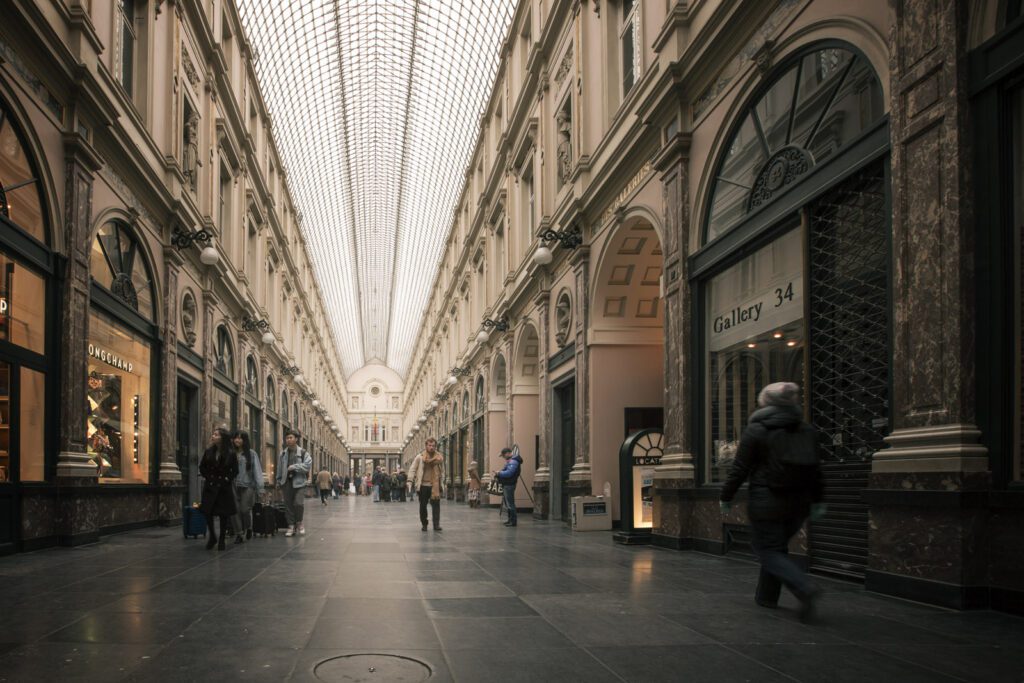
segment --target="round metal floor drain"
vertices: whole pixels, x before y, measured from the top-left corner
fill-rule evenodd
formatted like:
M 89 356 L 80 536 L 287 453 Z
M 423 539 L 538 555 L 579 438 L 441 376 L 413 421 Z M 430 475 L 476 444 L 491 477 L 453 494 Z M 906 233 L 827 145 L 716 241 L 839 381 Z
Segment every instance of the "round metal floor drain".
M 428 680 L 432 674 L 431 668 L 426 664 L 416 659 L 395 655 L 367 653 L 339 656 L 325 660 L 313 667 L 316 678 L 327 683 L 341 682 L 362 682 L 373 681 L 380 683 L 396 681 L 404 683 L 414 683 Z

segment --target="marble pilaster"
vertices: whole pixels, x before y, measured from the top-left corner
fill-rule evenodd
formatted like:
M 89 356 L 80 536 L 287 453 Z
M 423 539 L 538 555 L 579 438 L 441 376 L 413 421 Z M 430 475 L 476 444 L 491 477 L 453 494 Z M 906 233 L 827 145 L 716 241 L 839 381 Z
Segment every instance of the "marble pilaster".
M 892 84 L 891 93 L 893 276 L 893 430 L 886 440 L 889 447 L 874 454 L 868 496 L 871 506 L 867 587 L 880 591 L 905 590 L 910 579 L 968 587 L 982 580 L 971 559 L 980 554 L 977 515 L 959 505 L 930 506 L 914 497 L 917 492 L 948 492 L 957 495 L 990 488 L 988 454 L 975 423 L 974 215 L 969 170 L 973 156 L 968 124 L 966 4 L 952 1 L 897 0 L 890 31 Z
M 579 247 L 571 254 L 570 259 L 574 275 L 575 292 L 574 296 L 576 309 L 574 338 L 575 342 L 575 426 L 574 430 L 575 442 L 575 463 L 569 475 L 570 496 L 591 495 L 592 477 L 590 457 L 590 368 L 589 364 L 590 354 L 587 337 L 590 315 L 589 287 L 590 247 L 585 245 Z
M 182 262 L 177 252 L 166 248 L 164 263 L 164 339 L 162 357 L 160 397 L 161 402 L 158 486 L 160 485 L 159 518 L 164 523 L 180 519 L 182 514 L 181 506 L 182 476 L 176 460 L 177 421 L 177 340 L 178 302 L 177 289 L 178 275 Z
M 540 441 L 539 454 L 539 466 L 534 478 L 534 517 L 538 519 L 549 519 L 551 504 L 551 481 L 550 456 L 552 427 L 552 417 L 550 413 L 550 395 L 551 391 L 549 375 L 547 369 L 547 361 L 549 350 L 550 277 L 546 270 L 537 273 L 539 277 L 544 279 L 535 300 L 540 328 L 538 332 L 538 402 Z
M 62 491 L 57 504 L 57 532 L 61 545 L 76 545 L 95 540 L 99 535 L 97 499 L 86 492 L 98 483 L 98 469 L 86 451 L 86 423 L 82 416 L 87 415 L 86 382 L 88 367 L 86 350 L 90 301 L 89 251 L 91 246 L 92 206 L 94 175 L 103 164 L 88 142 L 77 133 L 66 133 L 65 138 L 65 195 L 64 227 L 66 239 L 66 268 L 62 282 L 60 334 L 60 399 L 59 452 L 56 470 L 56 480 Z
M 655 166 L 661 175 L 664 213 L 664 325 L 665 339 L 664 367 L 665 373 L 664 396 L 664 457 L 655 471 L 654 519 L 653 542 L 671 547 L 683 547 L 693 535 L 694 501 L 690 495 L 695 485 L 695 472 L 690 424 L 693 413 L 690 384 L 692 352 L 691 321 L 693 302 L 687 267 L 691 228 L 689 221 L 690 209 L 688 192 L 689 136 L 679 134 L 665 145 L 656 157 Z

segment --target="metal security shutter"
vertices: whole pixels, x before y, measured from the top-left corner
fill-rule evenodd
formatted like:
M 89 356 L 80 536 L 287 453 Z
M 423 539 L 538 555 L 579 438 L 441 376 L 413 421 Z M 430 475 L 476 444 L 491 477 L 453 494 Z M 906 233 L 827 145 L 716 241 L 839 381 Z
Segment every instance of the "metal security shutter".
M 861 500 L 861 491 L 867 486 L 873 453 L 884 446 L 883 437 L 888 432 L 890 343 L 889 320 L 889 279 L 890 248 L 883 168 L 878 164 L 858 173 L 808 207 L 810 341 L 809 346 L 810 418 L 825 440 L 825 497 L 829 510 L 826 518 L 810 526 L 810 562 L 813 569 L 863 579 L 868 557 L 868 508 Z

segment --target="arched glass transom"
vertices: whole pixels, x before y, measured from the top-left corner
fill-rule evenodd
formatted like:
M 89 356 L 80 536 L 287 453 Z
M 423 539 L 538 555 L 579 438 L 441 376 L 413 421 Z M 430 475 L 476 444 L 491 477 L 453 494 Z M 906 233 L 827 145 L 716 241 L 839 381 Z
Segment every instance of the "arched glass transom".
M 266 380 L 266 387 L 265 391 L 266 403 L 266 409 L 271 411 L 275 410 L 275 406 L 276 390 L 274 380 L 272 376 L 268 376 Z
M 476 384 L 476 411 L 480 412 L 484 411 L 486 404 L 486 399 L 484 391 L 484 381 L 483 377 L 478 377 Z
M 706 238 L 710 241 L 732 228 L 750 213 L 771 202 L 816 166 L 867 130 L 884 115 L 883 93 L 876 74 L 865 58 L 849 49 L 831 46 L 808 53 L 797 59 L 777 75 L 748 108 L 727 145 L 712 187 Z
M 152 275 L 142 253 L 141 246 L 131 230 L 119 221 L 110 221 L 100 228 L 93 243 L 90 259 L 91 275 L 95 282 L 108 290 L 119 300 L 150 321 L 154 318 Z
M 229 378 L 234 378 L 234 373 L 233 348 L 230 334 L 225 325 L 221 325 L 217 328 L 215 344 L 215 368 Z
M 0 214 L 41 242 L 47 243 L 47 232 L 45 225 L 44 205 L 38 171 L 23 141 L 23 135 L 11 117 L 5 102 L 0 98 Z
M 255 398 L 258 398 L 258 387 L 259 381 L 257 365 L 253 356 L 249 355 L 246 360 L 246 380 L 245 387 L 246 393 Z

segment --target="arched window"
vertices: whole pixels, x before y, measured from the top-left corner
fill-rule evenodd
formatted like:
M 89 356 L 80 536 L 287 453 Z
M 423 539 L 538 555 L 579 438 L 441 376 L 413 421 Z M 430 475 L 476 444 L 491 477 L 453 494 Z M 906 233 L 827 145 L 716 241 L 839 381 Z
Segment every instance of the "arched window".
M 476 410 L 478 413 L 484 411 L 486 407 L 486 397 L 484 391 L 484 380 L 482 376 L 477 378 L 476 387 Z
M 458 423 L 459 419 L 459 410 L 458 401 L 454 401 L 452 406 L 451 421 L 451 427 L 454 429 Z
M 885 114 L 882 89 L 874 70 L 865 58 L 847 48 L 829 46 L 797 57 L 755 97 L 733 132 L 715 176 L 708 213 L 706 240 L 711 241 L 734 226 L 749 214 L 766 205 L 785 192 L 811 170 L 872 127 Z
M 471 411 L 470 396 L 468 390 L 464 392 L 462 401 L 463 407 L 462 420 L 468 420 Z
M 281 400 L 281 418 L 283 422 L 289 422 L 288 405 L 288 396 L 286 391 L 282 389 Z
M 300 423 L 301 417 L 298 406 L 298 402 L 293 402 L 292 407 L 292 414 L 296 429 L 302 432 L 302 428 Z
M 271 411 L 275 410 L 276 389 L 273 377 L 268 375 L 266 379 L 265 398 L 266 396 L 266 408 Z
M 0 215 L 45 245 L 48 241 L 45 212 L 39 173 L 25 143 L 22 131 L 16 125 L 9 113 L 6 103 L 0 100 Z
M 245 389 L 247 394 L 254 398 L 258 398 L 258 371 L 256 362 L 253 356 L 249 355 L 246 360 L 246 378 Z
M 233 350 L 232 341 L 228 330 L 224 324 L 217 326 L 215 342 L 215 368 L 229 378 L 234 378 Z
M 120 221 L 112 221 L 103 225 L 98 232 L 92 246 L 90 267 L 93 280 L 107 290 L 120 301 L 150 321 L 154 319 L 153 293 L 152 286 L 153 278 L 142 252 L 141 246 L 130 228 Z

